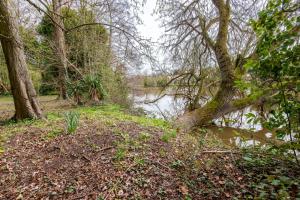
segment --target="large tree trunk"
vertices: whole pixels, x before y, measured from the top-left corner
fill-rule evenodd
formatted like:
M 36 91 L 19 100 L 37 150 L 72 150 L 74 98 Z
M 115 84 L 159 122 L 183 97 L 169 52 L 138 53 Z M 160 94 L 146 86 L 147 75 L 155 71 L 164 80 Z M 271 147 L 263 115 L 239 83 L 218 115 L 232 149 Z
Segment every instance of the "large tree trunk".
M 229 21 L 230 15 L 230 10 L 229 1 L 224 2 L 224 0 L 213 0 L 213 2 L 217 8 L 219 12 L 219 28 L 217 38 L 215 43 L 209 43 L 216 56 L 221 75 L 221 81 L 220 86 L 214 98 L 203 107 L 194 110 L 186 113 L 176 121 L 176 125 L 189 129 L 195 126 L 201 126 L 206 124 L 214 119 L 219 117 L 223 115 L 225 110 L 229 110 L 228 108 L 232 105 L 231 102 L 235 96 L 234 81 L 235 80 L 233 64 L 230 57 L 227 46 L 228 28 Z
M 55 54 L 57 55 L 58 61 L 59 67 L 58 65 L 59 75 L 59 82 L 58 80 L 60 92 L 59 93 L 59 98 L 62 99 L 66 99 L 68 98 L 67 91 L 67 81 L 68 77 L 67 72 L 67 61 L 65 43 L 64 26 L 62 18 L 61 7 L 61 0 L 54 0 L 52 1 L 53 5 L 53 14 L 52 16 L 54 29 L 53 36 L 53 40 L 55 44 L 54 51 L 55 49 Z
M 15 115 L 14 117 L 16 120 L 28 118 L 42 118 L 43 116 L 36 97 L 36 92 L 34 88 L 28 71 L 22 42 L 21 38 L 19 34 L 18 27 L 16 20 L 16 16 L 14 12 L 15 8 L 12 0 L 0 0 L 0 39 L 6 62 L 9 74 L 10 83 L 14 101 L 15 109 Z

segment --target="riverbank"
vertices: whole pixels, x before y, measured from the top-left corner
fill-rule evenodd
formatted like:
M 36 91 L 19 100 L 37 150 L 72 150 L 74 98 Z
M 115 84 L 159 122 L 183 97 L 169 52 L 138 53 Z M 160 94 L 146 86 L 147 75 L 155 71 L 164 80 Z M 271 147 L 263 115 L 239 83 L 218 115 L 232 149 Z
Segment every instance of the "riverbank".
M 169 123 L 160 119 L 153 119 L 142 116 L 134 116 L 118 105 L 105 105 L 93 107 L 74 107 L 68 102 L 51 100 L 42 102 L 43 108 L 48 116 L 47 120 L 26 121 L 15 124 L 7 122 L 0 127 L 1 146 L 0 165 L 0 199 L 39 199 L 43 198 L 56 199 L 235 199 L 241 199 L 259 197 L 264 198 L 296 198 L 299 193 L 299 167 L 287 160 L 283 160 L 275 155 L 270 156 L 262 151 L 234 149 L 230 148 L 216 137 L 212 137 L 210 130 L 200 129 L 193 133 L 186 133 L 173 129 Z M 74 134 L 66 134 L 64 113 L 70 110 L 80 114 L 79 126 Z

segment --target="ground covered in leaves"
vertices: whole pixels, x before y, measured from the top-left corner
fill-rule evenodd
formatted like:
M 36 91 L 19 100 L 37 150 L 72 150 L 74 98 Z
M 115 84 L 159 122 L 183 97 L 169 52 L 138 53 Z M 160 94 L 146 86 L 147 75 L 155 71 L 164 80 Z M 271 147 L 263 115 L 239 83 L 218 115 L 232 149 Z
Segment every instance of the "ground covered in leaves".
M 274 166 L 269 161 L 252 154 L 226 148 L 222 143 L 215 138 L 209 137 L 209 131 L 203 129 L 197 133 L 183 133 L 174 129 L 165 121 L 138 116 L 133 116 L 118 106 L 112 105 L 73 108 L 69 104 L 60 106 L 80 113 L 80 125 L 74 134 L 65 134 L 64 111 L 56 106 L 49 107 L 47 120 L 27 121 L 16 123 L 6 122 L 0 126 L 0 173 L 0 199 L 163 199 L 252 199 L 256 197 L 261 199 L 276 198 L 282 199 L 287 198 L 296 199 L 299 195 L 299 186 L 297 180 L 299 176 L 299 168 L 286 162 L 271 159 Z

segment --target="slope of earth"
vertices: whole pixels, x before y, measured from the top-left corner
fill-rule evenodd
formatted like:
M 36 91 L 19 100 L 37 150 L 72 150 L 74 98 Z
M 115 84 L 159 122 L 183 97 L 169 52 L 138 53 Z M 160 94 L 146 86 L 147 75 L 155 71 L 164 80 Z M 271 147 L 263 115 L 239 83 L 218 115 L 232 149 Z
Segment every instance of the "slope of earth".
M 0 199 L 154 199 L 239 199 L 250 198 L 260 194 L 249 184 L 256 181 L 240 160 L 242 155 L 236 151 L 226 149 L 216 138 L 211 138 L 206 129 L 200 130 L 201 134 L 194 134 L 182 133 L 173 129 L 167 122 L 157 119 L 151 119 L 127 114 L 121 107 L 114 105 L 103 105 L 105 106 L 90 107 L 68 108 L 80 114 L 80 120 L 79 127 L 74 134 L 66 134 L 65 128 L 64 111 L 56 108 L 49 111 L 47 120 L 25 121 L 17 123 L 7 123 L 0 127 L 0 145 L 3 152 L 0 156 Z M 296 197 L 298 188 L 291 184 L 288 195 Z M 295 169 L 289 172 L 290 177 L 300 176 Z

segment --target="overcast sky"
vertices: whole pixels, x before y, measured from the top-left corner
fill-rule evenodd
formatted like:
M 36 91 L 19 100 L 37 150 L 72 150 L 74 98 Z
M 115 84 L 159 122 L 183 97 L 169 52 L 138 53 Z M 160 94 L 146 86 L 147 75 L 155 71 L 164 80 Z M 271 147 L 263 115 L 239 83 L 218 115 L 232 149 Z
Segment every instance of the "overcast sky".
M 156 0 L 148 0 L 146 4 L 143 9 L 143 13 L 141 16 L 141 18 L 144 23 L 144 24 L 139 26 L 138 28 L 142 35 L 143 36 L 148 38 L 152 38 L 155 42 L 157 40 L 162 33 L 162 29 L 159 26 L 159 21 L 157 21 L 157 15 L 153 15 L 153 12 L 155 8 L 156 2 Z
M 141 16 L 142 22 L 143 20 L 143 25 L 139 25 L 138 28 L 139 32 L 141 33 L 142 37 L 150 39 L 154 42 L 158 42 L 159 36 L 160 38 L 163 33 L 163 29 L 159 27 L 160 23 L 158 20 L 158 16 L 157 15 L 153 15 L 153 12 L 155 8 L 156 4 L 156 0 L 148 0 L 146 4 L 143 9 L 143 13 Z M 151 68 L 150 64 L 145 64 L 142 68 L 141 72 L 145 72 L 149 73 L 151 72 Z M 162 56 L 157 53 L 157 54 L 153 56 L 157 56 L 157 59 L 162 59 Z M 157 49 L 153 52 L 158 52 L 158 48 L 155 48 Z

